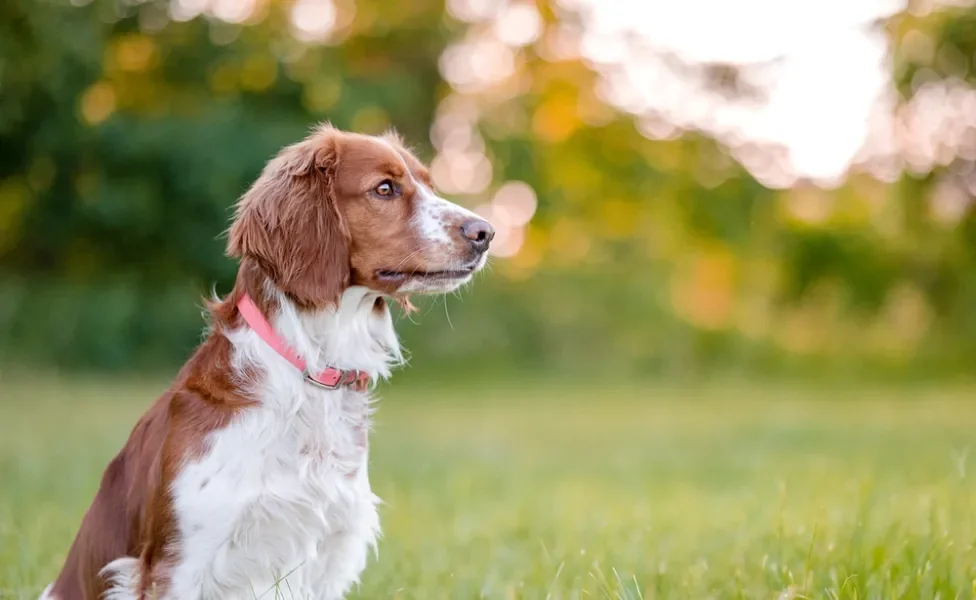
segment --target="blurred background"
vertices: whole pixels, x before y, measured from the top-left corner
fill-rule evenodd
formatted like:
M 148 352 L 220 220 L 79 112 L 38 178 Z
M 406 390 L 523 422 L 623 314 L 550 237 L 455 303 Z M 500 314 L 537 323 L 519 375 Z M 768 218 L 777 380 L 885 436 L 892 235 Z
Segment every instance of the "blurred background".
M 0 5 L 0 358 L 5 364 L 105 371 L 167 371 L 182 362 L 200 339 L 202 296 L 230 291 L 236 265 L 222 255 L 230 208 L 272 155 L 321 120 L 366 133 L 396 127 L 428 162 L 440 191 L 489 218 L 498 230 L 491 271 L 458 297 L 422 300 L 420 313 L 398 324 L 413 360 L 407 376 L 524 373 L 588 377 L 691 376 L 719 372 L 834 376 L 947 377 L 966 374 L 976 356 L 976 8 L 973 3 L 936 0 L 684 0 L 680 2 L 617 0 L 7 0 Z
M 396 127 L 428 163 L 440 192 L 490 219 L 498 230 L 490 270 L 456 296 L 414 299 L 421 311 L 396 320 L 412 362 L 384 393 L 371 446 L 371 476 L 384 503 L 382 548 L 353 598 L 613 599 L 752 598 L 894 599 L 973 598 L 976 593 L 976 481 L 967 465 L 976 426 L 971 375 L 976 349 L 976 3 L 932 0 L 0 0 L 0 598 L 34 598 L 56 574 L 105 466 L 137 419 L 201 339 L 203 297 L 230 292 L 237 266 L 223 255 L 231 208 L 272 156 L 321 121 L 372 134 Z

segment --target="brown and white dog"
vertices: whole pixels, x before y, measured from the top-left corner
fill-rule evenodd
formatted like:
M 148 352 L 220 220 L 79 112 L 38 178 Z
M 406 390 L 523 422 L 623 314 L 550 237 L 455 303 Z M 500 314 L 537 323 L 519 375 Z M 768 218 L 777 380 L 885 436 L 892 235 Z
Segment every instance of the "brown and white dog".
M 359 578 L 379 530 L 376 502 L 367 477 L 367 432 L 370 419 L 369 379 L 385 378 L 402 358 L 386 300 L 412 293 L 445 293 L 460 287 L 483 267 L 493 232 L 486 220 L 435 195 L 427 170 L 394 135 L 375 137 L 343 132 L 325 124 L 304 140 L 280 151 L 240 201 L 229 234 L 228 254 L 241 260 L 231 295 L 210 305 L 210 333 L 165 392 L 136 425 L 123 449 L 110 463 L 58 577 L 44 592 L 41 599 L 74 600 L 199 599 L 250 600 L 265 597 L 331 600 L 341 598 Z

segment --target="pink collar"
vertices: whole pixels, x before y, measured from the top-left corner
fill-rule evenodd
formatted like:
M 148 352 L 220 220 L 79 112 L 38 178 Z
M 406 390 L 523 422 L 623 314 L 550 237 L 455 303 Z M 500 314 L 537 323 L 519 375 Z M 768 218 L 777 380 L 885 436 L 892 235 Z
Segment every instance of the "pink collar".
M 307 364 L 275 331 L 248 294 L 243 294 L 237 303 L 237 307 L 245 321 L 272 349 L 302 372 L 304 379 L 312 384 L 325 389 L 334 390 L 342 386 L 353 386 L 360 391 L 365 391 L 370 377 L 368 373 L 357 370 L 343 370 L 333 367 L 328 367 L 318 374 L 314 376 L 308 371 Z

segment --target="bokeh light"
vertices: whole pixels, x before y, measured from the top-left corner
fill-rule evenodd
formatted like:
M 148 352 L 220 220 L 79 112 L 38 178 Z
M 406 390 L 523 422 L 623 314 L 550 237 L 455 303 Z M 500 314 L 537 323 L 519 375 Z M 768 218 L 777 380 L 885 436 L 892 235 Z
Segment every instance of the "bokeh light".
M 336 8 L 332 0 L 296 0 L 291 11 L 291 21 L 297 37 L 305 41 L 323 41 L 328 37 L 336 23 Z
M 533 42 L 539 37 L 543 25 L 538 11 L 532 4 L 525 2 L 520 2 L 508 6 L 500 12 L 494 23 L 494 36 L 504 43 L 516 47 L 525 46 Z
M 537 200 L 535 192 L 527 183 L 519 181 L 510 181 L 505 183 L 495 192 L 491 204 L 493 213 L 501 223 L 513 227 L 520 227 L 526 225 L 531 219 L 537 209 Z

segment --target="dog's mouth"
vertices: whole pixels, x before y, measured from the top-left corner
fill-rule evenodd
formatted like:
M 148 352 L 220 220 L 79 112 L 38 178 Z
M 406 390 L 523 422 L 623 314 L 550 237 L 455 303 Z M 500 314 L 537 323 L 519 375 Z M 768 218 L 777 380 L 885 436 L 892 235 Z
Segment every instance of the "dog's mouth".
M 402 282 L 409 279 L 435 281 L 447 281 L 467 278 L 472 275 L 475 270 L 475 265 L 463 268 L 452 270 L 422 271 L 412 271 L 378 270 L 376 273 L 377 278 L 382 281 L 393 282 Z

